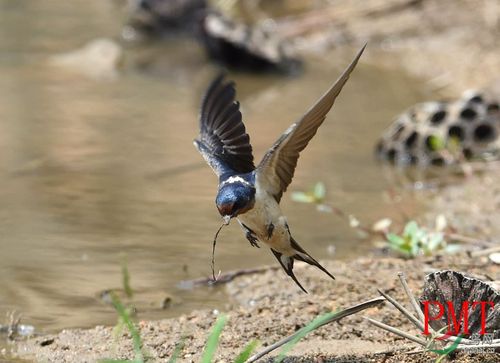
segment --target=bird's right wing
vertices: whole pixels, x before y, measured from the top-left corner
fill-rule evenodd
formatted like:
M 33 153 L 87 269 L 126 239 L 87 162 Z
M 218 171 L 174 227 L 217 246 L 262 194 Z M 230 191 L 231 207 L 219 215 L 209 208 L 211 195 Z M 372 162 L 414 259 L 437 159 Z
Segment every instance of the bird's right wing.
M 268 190 L 275 198 L 278 203 L 292 180 L 299 156 L 300 152 L 304 149 L 315 134 L 318 128 L 323 122 L 356 65 L 366 46 L 366 44 L 358 53 L 354 59 L 333 85 L 300 119 L 289 127 L 266 153 L 257 168 L 257 179 L 264 189 Z
M 220 74 L 211 84 L 207 90 L 202 102 L 200 118 L 200 133 L 198 138 L 193 141 L 198 150 L 217 175 L 219 176 L 228 172 L 247 173 L 254 170 L 252 149 L 249 136 L 246 132 L 239 107 L 239 103 L 235 101 L 236 91 L 232 82 L 224 82 L 224 76 Z

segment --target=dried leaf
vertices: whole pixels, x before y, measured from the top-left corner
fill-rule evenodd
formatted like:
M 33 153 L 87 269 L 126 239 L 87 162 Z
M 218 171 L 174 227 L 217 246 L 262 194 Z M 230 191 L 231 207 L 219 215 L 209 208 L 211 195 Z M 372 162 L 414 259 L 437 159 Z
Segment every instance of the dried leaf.
M 388 218 L 384 218 L 374 223 L 372 227 L 372 230 L 376 232 L 384 232 L 388 230 L 392 223 L 392 220 Z
M 358 228 L 360 225 L 360 224 L 359 220 L 354 217 L 353 215 L 349 215 L 349 221 L 350 227 L 354 228 Z
M 435 223 L 435 227 L 436 231 L 440 232 L 444 231 L 447 227 L 447 221 L 446 217 L 443 214 L 439 214 L 436 218 Z

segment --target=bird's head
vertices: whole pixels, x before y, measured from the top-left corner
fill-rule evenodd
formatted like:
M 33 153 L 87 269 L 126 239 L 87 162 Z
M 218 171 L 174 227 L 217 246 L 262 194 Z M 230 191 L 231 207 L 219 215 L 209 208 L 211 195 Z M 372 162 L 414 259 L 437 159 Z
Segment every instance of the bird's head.
M 219 212 L 224 219 L 224 220 L 228 224 L 230 219 L 246 212 L 254 206 L 255 200 L 255 188 L 241 183 L 231 183 L 222 186 L 219 190 L 216 199 L 216 205 Z

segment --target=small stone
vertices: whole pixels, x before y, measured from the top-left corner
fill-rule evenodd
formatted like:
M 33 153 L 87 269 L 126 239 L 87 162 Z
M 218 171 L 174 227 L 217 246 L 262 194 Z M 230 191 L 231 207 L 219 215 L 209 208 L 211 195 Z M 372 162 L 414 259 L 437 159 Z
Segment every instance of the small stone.
M 172 297 L 170 296 L 165 296 L 162 300 L 160 306 L 161 309 L 167 309 L 171 307 L 172 303 Z
M 44 340 L 43 340 L 38 344 L 43 347 L 53 344 L 55 340 L 54 338 L 49 338 Z
M 492 253 L 489 255 L 489 259 L 496 264 L 500 264 L 500 252 L 494 252 L 496 253 Z

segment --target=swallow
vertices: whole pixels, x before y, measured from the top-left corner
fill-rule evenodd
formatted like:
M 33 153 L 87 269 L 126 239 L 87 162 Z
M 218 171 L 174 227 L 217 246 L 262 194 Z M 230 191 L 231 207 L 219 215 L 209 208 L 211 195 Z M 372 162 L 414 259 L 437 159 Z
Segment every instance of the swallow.
M 280 208 L 280 200 L 292 180 L 300 153 L 307 145 L 323 122 L 365 49 L 365 45 L 336 81 L 302 117 L 285 131 L 265 154 L 258 166 L 254 165 L 252 149 L 249 136 L 246 132 L 236 95 L 235 83 L 225 81 L 224 75 L 219 75 L 209 86 L 202 100 L 200 116 L 200 133 L 193 143 L 219 179 L 218 191 L 215 202 L 218 210 L 225 224 L 229 224 L 232 217 L 237 219 L 251 245 L 260 248 L 260 243 L 265 244 L 271 251 L 287 274 L 298 286 L 302 291 L 307 292 L 297 279 L 293 271 L 294 260 L 302 261 L 317 267 L 331 278 L 336 278 L 299 245 L 297 241 L 292 237 L 288 223 Z

